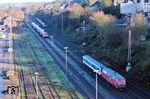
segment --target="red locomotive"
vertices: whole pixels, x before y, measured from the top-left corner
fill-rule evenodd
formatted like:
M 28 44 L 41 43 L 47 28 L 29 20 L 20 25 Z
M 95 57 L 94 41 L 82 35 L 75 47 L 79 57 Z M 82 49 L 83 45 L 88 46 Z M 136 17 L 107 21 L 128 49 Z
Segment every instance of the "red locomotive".
M 101 70 L 101 74 L 100 72 L 96 72 L 100 75 L 116 88 L 120 89 L 124 89 L 126 86 L 126 79 L 122 76 L 116 72 L 108 68 L 103 64 L 97 61 L 88 55 L 84 55 L 83 58 L 83 63 L 85 64 L 94 71 L 97 70 Z

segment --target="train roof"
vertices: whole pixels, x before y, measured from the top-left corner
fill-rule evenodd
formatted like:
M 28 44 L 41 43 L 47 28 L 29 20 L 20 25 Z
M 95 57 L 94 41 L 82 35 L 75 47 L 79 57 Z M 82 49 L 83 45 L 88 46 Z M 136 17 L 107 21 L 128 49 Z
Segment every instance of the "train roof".
M 102 69 L 106 68 L 106 66 L 103 66 L 105 65 L 97 61 L 93 58 L 88 55 L 84 55 L 83 58 L 87 60 L 96 66 L 101 68 Z
M 98 67 L 100 67 L 102 70 L 103 71 L 110 75 L 111 76 L 118 79 L 125 79 L 125 78 L 116 72 L 112 70 L 109 68 L 108 68 L 103 64 L 97 61 L 88 55 L 84 55 L 83 58 L 87 60 L 91 63 Z
M 105 68 L 102 70 L 111 76 L 114 77 L 118 79 L 125 79 L 125 78 L 116 72 L 111 69 L 107 68 Z

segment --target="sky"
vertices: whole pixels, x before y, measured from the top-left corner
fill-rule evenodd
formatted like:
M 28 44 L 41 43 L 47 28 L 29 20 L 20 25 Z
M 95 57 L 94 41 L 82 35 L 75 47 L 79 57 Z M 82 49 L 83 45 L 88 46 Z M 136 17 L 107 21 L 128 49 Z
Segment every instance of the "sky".
M 16 3 L 29 2 L 38 2 L 42 1 L 51 2 L 56 0 L 0 0 L 0 4 L 5 3 Z

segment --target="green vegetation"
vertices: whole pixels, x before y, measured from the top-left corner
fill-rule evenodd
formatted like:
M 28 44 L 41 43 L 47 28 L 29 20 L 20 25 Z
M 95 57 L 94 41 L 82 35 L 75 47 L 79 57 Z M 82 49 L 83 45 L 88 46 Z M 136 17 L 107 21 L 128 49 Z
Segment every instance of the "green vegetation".
M 110 7 L 112 4 L 112 0 L 103 0 L 103 3 L 105 7 Z
M 53 60 L 53 59 L 43 47 L 39 41 L 36 38 L 33 34 L 29 29 L 25 28 L 22 34 L 16 34 L 14 42 L 15 48 L 15 62 L 19 65 L 24 67 L 22 68 L 26 68 L 26 67 L 30 68 L 32 67 L 30 66 L 35 66 L 41 70 L 41 71 L 45 71 L 43 72 L 47 79 L 50 80 L 56 89 L 58 93 L 61 97 L 67 97 L 67 99 L 70 97 L 67 92 L 66 89 L 68 90 L 75 95 L 79 97 L 79 99 L 82 99 L 82 97 L 76 90 L 75 92 L 75 88 L 71 83 L 66 77 L 64 73 L 62 71 L 56 64 Z M 23 43 L 25 47 L 21 48 L 20 49 L 20 44 L 21 44 Z M 32 69 L 29 70 L 32 72 L 33 72 Z
M 138 13 L 138 15 L 137 13 L 133 19 L 135 20 L 135 27 L 133 27 L 133 29 L 134 35 L 133 35 L 136 40 L 136 41 L 140 41 L 139 40 L 140 35 L 148 35 L 148 30 L 147 32 L 148 25 L 147 24 L 148 20 L 147 19 L 144 15 L 143 13 Z
M 63 16 L 63 35 L 69 36 L 67 37 L 82 48 L 82 42 L 86 42 L 88 44 L 83 48 L 86 50 L 94 56 L 98 58 L 100 58 L 104 57 L 110 60 L 115 63 L 119 64 L 121 68 L 125 68 L 127 64 L 127 60 L 128 38 L 128 32 L 129 26 L 121 28 L 116 26 L 116 20 L 121 17 L 120 11 L 120 7 L 119 3 L 123 1 L 119 0 L 117 2 L 117 6 L 113 6 L 111 0 L 103 0 L 104 5 L 101 5 L 101 2 L 97 3 L 97 6 L 98 4 L 100 9 L 101 7 L 103 11 L 99 12 L 99 11 L 95 12 L 90 10 L 90 8 L 88 5 L 84 6 L 72 6 L 65 9 L 61 10 L 58 11 L 59 7 L 52 11 L 52 9 L 48 14 L 42 15 L 41 13 L 37 13 L 36 16 L 42 19 L 46 22 L 50 30 L 50 31 L 54 31 L 58 33 L 62 33 L 62 14 Z M 150 55 L 148 50 L 150 49 L 149 42 L 150 34 L 150 30 L 147 26 L 147 21 L 145 16 L 141 13 L 138 14 L 137 14 L 133 17 L 135 24 L 135 26 L 131 27 L 132 33 L 132 61 L 133 69 L 142 72 L 142 76 L 146 74 L 150 71 L 149 55 Z M 146 37 L 146 41 L 142 42 L 139 39 L 142 34 Z M 58 1 L 55 5 L 55 3 L 52 5 L 56 6 L 58 5 Z M 149 79 L 149 76 L 147 75 L 148 77 L 144 77 Z

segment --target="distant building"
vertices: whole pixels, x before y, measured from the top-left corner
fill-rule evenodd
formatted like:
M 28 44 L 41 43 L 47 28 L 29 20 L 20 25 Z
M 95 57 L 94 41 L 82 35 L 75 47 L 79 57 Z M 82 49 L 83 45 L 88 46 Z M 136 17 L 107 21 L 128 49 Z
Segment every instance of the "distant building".
M 125 3 L 121 3 L 122 6 L 123 4 L 128 4 L 130 2 L 130 5 L 132 3 L 132 5 L 130 7 L 124 7 L 123 10 L 121 10 L 122 12 L 129 11 L 132 12 L 133 11 L 133 9 L 131 9 L 133 7 L 135 8 L 135 13 L 138 13 L 141 12 L 144 13 L 146 17 L 147 16 L 149 25 L 150 24 L 150 0 L 132 0 L 132 1 L 128 0 L 128 2 Z M 135 7 L 134 6 L 135 6 Z M 122 9 L 122 8 L 121 9 Z
M 150 12 L 150 0 L 134 0 L 135 4 L 136 2 L 137 8 L 137 12 L 138 12 L 142 11 L 147 13 Z
M 3 21 L 4 20 L 0 19 L 0 25 L 3 25 Z
M 101 2 L 101 0 L 89 0 L 89 2 L 90 6 L 91 6 L 99 2 Z
M 10 17 L 6 17 L 8 18 L 4 19 L 4 25 L 3 23 L 4 26 L 9 27 L 10 25 Z M 13 27 L 16 27 L 17 25 L 17 21 L 20 22 L 15 18 L 13 17 L 11 22 L 13 23 L 11 23 Z
M 124 2 L 120 4 L 120 12 L 123 14 L 129 14 L 127 15 L 132 14 L 133 14 L 137 12 L 137 10 L 136 3 L 135 3 L 131 1 L 127 1 L 129 2 Z
M 128 0 L 112 0 L 112 4 L 115 6 L 122 3 L 128 2 Z
M 112 0 L 115 6 L 116 2 L 117 4 L 122 3 L 127 3 L 128 1 L 132 1 L 136 4 L 136 8 L 137 12 L 141 12 L 150 13 L 150 0 Z

